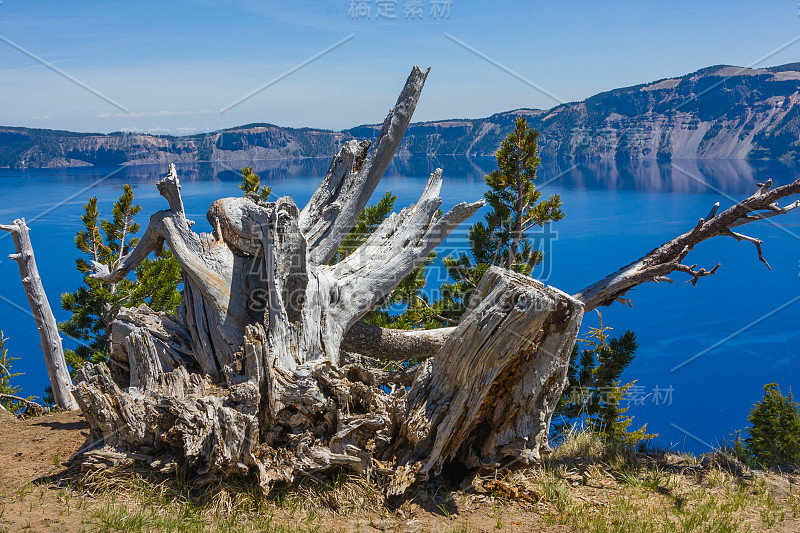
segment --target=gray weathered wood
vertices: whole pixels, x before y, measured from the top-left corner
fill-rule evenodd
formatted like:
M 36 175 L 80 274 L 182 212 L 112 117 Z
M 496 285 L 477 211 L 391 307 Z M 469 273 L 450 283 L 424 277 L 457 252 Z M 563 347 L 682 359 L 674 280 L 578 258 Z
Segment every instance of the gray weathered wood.
M 395 105 L 385 119 L 375 145 L 369 153 L 370 141 L 350 141 L 345 143 L 338 156 L 334 157 L 329 170 L 321 184 L 302 211 L 299 218 L 299 228 L 308 241 L 309 260 L 312 265 L 327 264 L 334 255 L 366 205 L 395 154 L 414 112 L 429 70 L 424 70 L 414 66 Z
M 390 491 L 402 492 L 410 480 L 438 473 L 446 461 L 456 460 L 467 468 L 498 468 L 511 460 L 527 465 L 539 460 L 541 453 L 549 453 L 548 437 L 551 419 L 566 382 L 570 356 L 583 316 L 583 304 L 568 295 L 527 277 L 492 266 L 481 280 L 471 306 L 437 355 L 420 370 L 400 409 L 400 433 L 391 450 L 403 467 L 413 466 L 416 477 L 398 476 Z
M 270 354 L 269 331 L 261 324 L 247 325 L 242 353 L 242 381 L 224 387 L 202 373 L 186 372 L 190 364 L 165 371 L 157 343 L 176 334 L 170 318 L 142 308 L 123 311 L 121 320 L 127 325 L 126 352 L 131 362 L 129 382 L 120 385 L 105 365 L 87 365 L 79 374 L 76 394 L 92 430 L 92 439 L 104 448 L 83 458 L 86 467 L 99 468 L 135 456 L 166 472 L 178 464 L 189 466 L 209 479 L 253 472 L 265 490 L 276 481 L 287 482 L 336 467 L 347 467 L 365 475 L 381 477 L 394 494 L 437 473 L 445 461 L 458 460 L 471 469 L 519 462 L 529 464 L 548 451 L 547 436 L 551 417 L 565 381 L 570 352 L 582 317 L 582 305 L 565 294 L 527 278 L 493 267 L 479 286 L 475 302 L 451 337 L 431 362 L 409 370 L 389 372 L 374 368 L 365 357 L 345 353 L 339 366 L 323 360 L 303 363 L 290 372 L 276 366 Z
M 237 381 L 236 359 L 243 343 L 245 326 L 254 321 L 263 321 L 268 331 L 273 367 L 282 372 L 293 372 L 307 362 L 324 360 L 338 365 L 340 348 L 345 331 L 400 284 L 403 278 L 417 268 L 456 226 L 480 208 L 482 201 L 458 204 L 437 220 L 441 174 L 440 170 L 432 174 L 417 204 L 390 216 L 366 242 L 343 261 L 333 266 L 313 264 L 308 255 L 306 238 L 300 231 L 298 211 L 290 197 L 283 197 L 270 204 L 250 197 L 222 199 L 214 203 L 209 211 L 209 220 L 215 229 L 214 235 L 194 234 L 183 216 L 168 210 L 154 214 L 139 244 L 124 258 L 113 273 L 96 263 L 96 277 L 112 283 L 123 278 L 163 241 L 173 251 L 185 274 L 184 306 L 195 358 L 204 372 L 213 377 L 222 374 L 230 384 Z M 162 195 L 179 196 L 177 177 L 158 182 Z
M 170 207 L 153 215 L 138 245 L 111 272 L 96 264 L 94 277 L 114 284 L 128 274 L 149 254 L 165 243 L 172 250 L 184 273 L 184 300 L 177 319 L 141 307 L 122 310 L 111 326 L 111 364 L 88 365 L 80 371 L 75 392 L 99 449 L 83 457 L 86 468 L 101 467 L 132 456 L 164 471 L 183 463 L 209 478 L 254 472 L 262 487 L 341 466 L 389 481 L 396 490 L 439 471 L 443 462 L 457 458 L 472 468 L 509 461 L 534 461 L 547 447 L 547 428 L 561 390 L 582 307 L 567 296 L 531 280 L 493 268 L 463 322 L 456 329 L 433 332 L 403 332 L 371 328 L 357 321 L 385 298 L 432 253 L 447 235 L 482 206 L 482 201 L 459 204 L 440 217 L 442 171 L 432 173 L 417 203 L 389 216 L 361 246 L 335 265 L 328 264 L 375 188 L 395 152 L 416 105 L 427 73 L 415 67 L 371 151 L 368 143 L 347 143 L 335 158 L 321 186 L 301 211 L 288 196 L 270 203 L 254 195 L 216 200 L 207 213 L 213 234 L 194 234 L 184 212 L 175 166 L 157 186 Z M 409 348 L 434 362 L 410 368 L 388 368 L 368 355 L 390 360 Z M 462 443 L 479 446 L 482 450 L 470 456 Z
M 78 409 L 78 405 L 72 395 L 72 382 L 64 356 L 61 338 L 58 331 L 58 326 L 41 281 L 29 235 L 29 229 L 23 219 L 18 219 L 9 225 L 0 225 L 0 230 L 11 232 L 16 252 L 8 256 L 17 262 L 25 292 L 40 335 L 42 349 L 55 403 L 60 408 L 66 410 Z
M 456 327 L 442 328 L 427 330 L 404 330 L 379 327 L 359 321 L 354 324 L 347 332 L 343 338 L 342 349 L 368 356 L 385 360 L 398 361 L 407 361 L 411 359 L 424 359 L 434 356 L 442 347 L 449 336 Z

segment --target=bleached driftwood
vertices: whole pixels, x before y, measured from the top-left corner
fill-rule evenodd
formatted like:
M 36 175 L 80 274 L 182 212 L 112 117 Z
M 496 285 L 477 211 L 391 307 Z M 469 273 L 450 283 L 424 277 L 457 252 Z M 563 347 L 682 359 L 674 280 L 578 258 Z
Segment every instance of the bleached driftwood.
M 11 233 L 16 252 L 8 256 L 17 262 L 28 301 L 38 329 L 47 370 L 55 402 L 58 407 L 65 410 L 77 409 L 78 405 L 72 394 L 73 385 L 66 362 L 56 320 L 53 314 L 39 275 L 29 234 L 29 229 L 23 219 L 18 219 L 9 225 L 0 225 L 0 230 Z

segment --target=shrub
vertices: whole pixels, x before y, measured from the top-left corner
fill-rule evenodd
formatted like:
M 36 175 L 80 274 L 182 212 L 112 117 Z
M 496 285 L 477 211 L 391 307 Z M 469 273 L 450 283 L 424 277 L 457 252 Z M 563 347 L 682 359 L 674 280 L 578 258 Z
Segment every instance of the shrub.
M 790 389 L 788 396 L 784 396 L 775 382 L 764 386 L 764 397 L 761 402 L 754 405 L 748 418 L 751 425 L 747 430 L 749 435 L 744 441 L 745 448 L 756 462 L 768 467 L 800 467 L 800 412 Z
M 628 430 L 634 417 L 625 415 L 631 405 L 620 406 L 635 382 L 621 384 L 621 375 L 633 360 L 638 346 L 634 332 L 628 331 L 616 338 L 611 338 L 607 332 L 612 328 L 603 325 L 602 317 L 598 311 L 599 327 L 591 327 L 585 339 L 581 339 L 585 346 L 582 351 L 575 343 L 568 373 L 568 385 L 563 394 L 556 412 L 563 418 L 584 420 L 589 429 L 598 434 L 607 442 L 629 445 L 636 445 L 655 436 L 646 433 L 646 425 L 634 431 Z

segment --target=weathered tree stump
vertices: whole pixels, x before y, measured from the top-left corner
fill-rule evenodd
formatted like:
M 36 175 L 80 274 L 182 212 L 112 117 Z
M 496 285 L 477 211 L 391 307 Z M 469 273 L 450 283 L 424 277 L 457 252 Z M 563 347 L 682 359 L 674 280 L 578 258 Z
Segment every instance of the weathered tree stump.
M 403 466 L 394 487 L 406 486 L 412 475 L 422 478 L 439 471 L 444 461 L 461 460 L 468 468 L 499 463 L 507 458 L 529 462 L 547 447 L 547 432 L 555 403 L 563 388 L 570 351 L 583 313 L 580 302 L 529 279 L 495 269 L 483 280 L 471 311 L 457 329 L 438 333 L 379 331 L 380 342 L 369 350 L 376 329 L 359 324 L 346 342 L 345 334 L 424 260 L 451 231 L 484 203 L 461 203 L 439 217 L 441 169 L 432 174 L 417 204 L 387 218 L 362 246 L 333 266 L 328 264 L 369 199 L 394 154 L 413 113 L 427 73 L 415 67 L 371 151 L 368 142 L 347 142 L 306 207 L 300 211 L 288 196 L 269 203 L 255 196 L 217 200 L 207 212 L 214 234 L 194 234 L 183 209 L 175 166 L 157 186 L 171 208 L 154 214 L 141 240 L 112 273 L 95 264 L 96 277 L 114 283 L 129 273 L 145 256 L 167 243 L 184 272 L 184 299 L 179 317 L 169 317 L 143 308 L 123 310 L 112 325 L 112 352 L 109 364 L 88 365 L 80 371 L 75 392 L 100 452 L 84 456 L 87 464 L 100 457 L 136 457 L 161 470 L 185 463 L 209 479 L 235 474 L 255 474 L 262 486 L 339 466 L 394 479 L 395 466 Z M 435 354 L 433 363 L 386 373 L 370 365 L 369 355 L 402 360 Z M 392 353 L 407 347 L 411 353 Z
M 572 297 L 532 279 L 497 267 L 491 267 L 479 285 L 468 310 L 437 355 L 424 363 L 395 416 L 396 429 L 400 433 L 391 448 L 395 459 L 402 466 L 401 473 L 413 472 L 416 479 L 439 473 L 446 462 L 453 461 L 465 468 L 497 468 L 512 461 L 528 465 L 538 461 L 541 453 L 549 453 L 548 437 L 552 415 L 566 383 L 571 352 L 583 317 L 583 305 Z M 401 492 L 411 480 L 402 474 L 394 478 L 391 492 Z
M 768 182 L 749 198 L 719 214 L 716 207 L 690 231 L 573 296 L 493 266 L 484 276 L 458 327 L 431 331 L 384 330 L 358 322 L 431 254 L 452 229 L 476 212 L 483 202 L 461 203 L 439 217 L 441 169 L 432 174 L 417 204 L 387 218 L 360 248 L 334 265 L 329 264 L 368 201 L 398 147 L 416 105 L 427 73 L 415 67 L 375 143 L 350 141 L 343 146 L 316 192 L 301 211 L 288 196 L 269 203 L 255 195 L 216 200 L 207 213 L 213 234 L 196 234 L 185 215 L 175 166 L 157 186 L 170 208 L 154 214 L 138 245 L 111 272 L 96 264 L 96 277 L 114 283 L 127 275 L 150 253 L 168 244 L 181 266 L 184 278 L 183 304 L 177 318 L 155 313 L 144 307 L 123 310 L 113 324 L 110 364 L 89 364 L 79 371 L 75 395 L 90 425 L 94 449 L 80 458 L 87 467 L 106 465 L 125 458 L 140 459 L 159 471 L 187 465 L 207 480 L 232 475 L 254 475 L 264 490 L 277 483 L 343 466 L 383 480 L 389 493 L 401 493 L 411 484 L 439 474 L 449 463 L 468 470 L 536 462 L 547 450 L 550 421 L 565 384 L 569 359 L 584 311 L 622 298 L 629 289 L 648 281 L 667 281 L 670 272 L 685 272 L 695 281 L 714 272 L 681 263 L 697 243 L 720 234 L 755 243 L 761 258 L 760 240 L 733 232 L 731 228 L 794 210 L 800 202 L 780 208 L 776 200 L 800 191 L 800 181 L 771 190 Z M 375 358 L 398 361 L 429 359 L 388 373 L 372 363 Z
M 467 468 L 492 468 L 515 462 L 532 463 L 549 450 L 547 437 L 551 418 L 565 383 L 569 357 L 583 314 L 583 305 L 567 294 L 494 266 L 485 276 L 465 317 L 435 357 L 415 368 L 386 379 L 363 362 L 344 356 L 335 364 L 325 360 L 295 368 L 295 372 L 276 371 L 267 332 L 260 324 L 247 327 L 242 353 L 242 380 L 224 385 L 189 362 L 191 340 L 173 319 L 145 309 L 125 310 L 115 324 L 111 372 L 106 364 L 88 365 L 80 371 L 76 393 L 102 457 L 135 458 L 149 462 L 153 468 L 167 471 L 181 463 L 210 478 L 255 473 L 263 487 L 337 467 L 349 467 L 365 475 L 378 474 L 390 483 L 390 492 L 400 493 L 413 482 L 439 473 L 444 462 L 455 461 Z M 410 389 L 401 385 L 390 392 L 385 386 L 408 382 L 409 373 L 414 379 Z M 98 458 L 89 452 L 85 460 L 92 465 Z

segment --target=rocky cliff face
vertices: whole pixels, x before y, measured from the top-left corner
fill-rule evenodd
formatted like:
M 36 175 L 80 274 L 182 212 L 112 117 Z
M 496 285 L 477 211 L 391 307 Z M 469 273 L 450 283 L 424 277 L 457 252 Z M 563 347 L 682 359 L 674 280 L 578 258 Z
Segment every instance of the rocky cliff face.
M 436 121 L 410 125 L 397 156 L 402 158 L 417 154 L 491 156 L 512 127 L 516 116 L 523 115 L 540 133 L 541 156 L 556 159 L 658 159 L 681 158 L 752 159 L 800 159 L 800 62 L 766 69 L 749 69 L 727 66 L 710 67 L 685 76 L 600 93 L 581 102 L 557 106 L 549 110 L 516 110 L 481 119 Z M 268 124 L 253 124 L 206 134 L 182 137 L 129 134 L 80 134 L 61 131 L 0 127 L 0 166 L 11 167 L 101 166 L 203 161 L 232 161 L 333 156 L 345 140 L 377 137 L 380 125 L 366 125 L 339 132 L 309 129 L 284 128 Z
M 553 156 L 585 158 L 701 158 L 742 159 L 747 158 L 794 159 L 798 157 L 800 82 L 800 63 L 765 69 L 747 69 L 726 66 L 710 67 L 686 76 L 602 93 L 576 104 L 556 107 L 540 118 L 535 126 L 543 132 L 544 141 L 543 152 Z
M 261 159 L 277 159 L 330 156 L 338 151 L 342 141 L 353 138 L 345 133 L 306 129 L 294 129 L 265 124 L 256 124 L 211 133 L 185 137 L 159 136 L 128 133 L 94 134 L 80 134 L 58 131 L 0 127 L 0 167 L 60 167 L 93 165 L 102 166 L 192 162 L 197 161 L 243 161 Z

